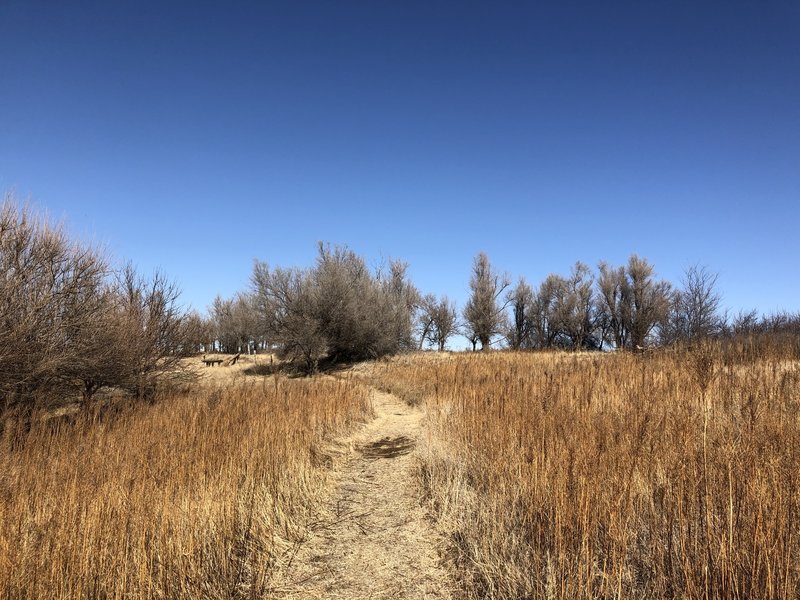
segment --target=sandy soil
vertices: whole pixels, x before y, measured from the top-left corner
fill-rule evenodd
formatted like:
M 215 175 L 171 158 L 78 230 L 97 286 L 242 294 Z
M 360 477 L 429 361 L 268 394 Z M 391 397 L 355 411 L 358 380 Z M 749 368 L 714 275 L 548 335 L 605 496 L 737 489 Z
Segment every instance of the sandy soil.
M 271 354 L 257 354 L 250 355 L 242 354 L 232 366 L 231 361 L 234 355 L 228 354 L 209 354 L 200 356 L 194 356 L 183 360 L 182 367 L 197 376 L 197 381 L 202 384 L 212 384 L 227 383 L 250 374 L 254 375 L 263 374 L 264 370 L 280 361 Z M 223 361 L 222 365 L 206 366 L 202 361 L 203 357 L 218 359 Z
M 335 484 L 328 508 L 328 518 L 315 529 L 312 536 L 300 547 L 287 572 L 287 586 L 282 596 L 288 598 L 346 598 L 358 599 L 451 598 L 451 584 L 440 558 L 444 543 L 436 534 L 420 502 L 420 491 L 415 474 L 418 448 L 423 439 L 424 413 L 418 408 L 411 408 L 393 395 L 375 390 L 371 394 L 376 418 L 347 440 L 340 440 L 350 449 L 346 459 L 335 462 L 332 474 Z

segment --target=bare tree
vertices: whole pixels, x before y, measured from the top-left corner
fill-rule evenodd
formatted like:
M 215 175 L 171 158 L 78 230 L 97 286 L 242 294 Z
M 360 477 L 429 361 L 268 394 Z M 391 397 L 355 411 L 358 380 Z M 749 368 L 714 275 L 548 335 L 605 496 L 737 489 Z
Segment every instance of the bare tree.
M 176 368 L 179 359 L 188 349 L 176 287 L 159 274 L 149 280 L 141 279 L 130 265 L 120 271 L 115 282 L 104 256 L 97 250 L 70 240 L 62 228 L 34 215 L 26 208 L 19 208 L 9 195 L 0 210 L 0 362 L 0 392 L 4 405 L 31 405 L 39 400 L 56 401 L 81 397 L 87 404 L 102 387 L 119 386 L 141 395 L 154 387 L 156 378 Z
M 129 369 L 126 338 L 128 331 L 120 317 L 120 304 L 112 289 L 108 288 L 102 294 L 102 304 L 92 311 L 93 319 L 77 331 L 69 361 L 60 369 L 59 374 L 70 387 L 77 387 L 86 408 L 90 406 L 96 393 L 104 388 L 123 385 Z
M 254 267 L 252 282 L 256 305 L 261 321 L 261 326 L 266 335 L 278 346 L 280 355 L 292 363 L 301 365 L 306 372 L 311 373 L 316 371 L 320 359 L 328 352 L 328 342 L 317 313 L 318 291 L 310 274 L 297 269 L 270 268 L 268 263 L 257 261 Z
M 645 347 L 649 335 L 657 323 L 661 321 L 669 309 L 669 299 L 671 287 L 667 281 L 655 281 L 653 266 L 645 259 L 632 255 L 629 260 L 626 270 L 629 293 L 629 301 L 623 304 L 623 316 L 627 319 L 631 343 L 634 348 Z
M 612 332 L 616 349 L 644 347 L 653 329 L 666 318 L 670 307 L 671 287 L 667 281 L 655 280 L 653 266 L 645 259 L 632 254 L 626 266 L 614 269 L 601 262 L 599 266 L 600 274 L 598 284 L 601 300 L 601 308 Z
M 416 328 L 418 343 L 418 348 L 421 350 L 429 339 L 433 326 L 435 314 L 435 310 L 437 303 L 437 297 L 433 294 L 425 294 L 420 300 L 418 307 L 416 323 Z
M 530 326 L 532 347 L 542 349 L 553 347 L 560 334 L 560 325 L 557 310 L 557 299 L 563 284 L 562 278 L 552 273 L 541 283 L 535 295 L 529 318 Z
M 423 300 L 421 321 L 424 325 L 424 339 L 440 351 L 444 351 L 448 339 L 456 333 L 458 327 L 457 322 L 457 311 L 454 303 L 444 296 L 439 299 L 432 295 L 427 295 Z
M 758 328 L 759 319 L 757 309 L 753 309 L 749 311 L 740 310 L 732 319 L 730 326 L 731 332 L 735 335 L 746 335 L 754 333 Z
M 594 336 L 598 321 L 597 308 L 593 291 L 594 280 L 590 268 L 582 262 L 576 262 L 568 278 L 552 273 L 543 281 L 527 308 L 528 345 L 537 348 L 550 348 L 555 346 L 576 349 L 599 346 Z M 519 310 L 514 308 L 515 321 L 518 317 Z M 517 321 L 517 328 L 522 324 Z
M 531 312 L 533 308 L 535 296 L 531 286 L 521 277 L 516 286 L 508 292 L 507 302 L 511 308 L 511 323 L 506 336 L 510 348 L 517 350 L 531 347 L 533 342 L 531 335 Z
M 374 358 L 391 352 L 390 347 L 396 350 L 399 345 L 386 330 L 390 303 L 385 301 L 385 291 L 371 274 L 362 258 L 346 247 L 332 247 L 320 244 L 316 267 L 311 274 L 318 291 L 317 314 L 328 342 L 330 359 L 335 362 Z
M 414 335 L 414 315 L 421 303 L 421 294 L 411 281 L 408 272 L 409 264 L 398 260 L 389 260 L 388 269 L 379 269 L 376 276 L 382 291 L 383 316 L 382 333 L 388 337 L 388 345 L 397 344 L 398 349 L 409 350 L 415 348 Z
M 71 390 L 72 380 L 64 374 L 67 367 L 72 368 L 85 358 L 87 332 L 95 330 L 95 324 L 104 310 L 105 297 L 104 281 L 108 271 L 107 263 L 96 249 L 71 242 L 60 226 L 53 226 L 26 208 L 20 208 L 12 196 L 7 194 L 0 210 L 0 365 L 0 394 L 5 407 L 63 395 Z
M 630 298 L 630 291 L 624 267 L 614 268 L 604 262 L 600 262 L 598 269 L 600 274 L 598 279 L 599 303 L 600 311 L 604 316 L 611 337 L 609 341 L 613 342 L 615 347 L 619 349 L 625 348 L 629 341 L 630 336 L 628 327 L 629 323 L 627 317 L 629 310 L 625 307 Z
M 594 333 L 593 296 L 594 279 L 588 266 L 578 260 L 573 267 L 569 278 L 560 278 L 556 286 L 557 293 L 555 313 L 558 326 L 568 340 L 569 345 L 576 350 L 586 347 L 590 336 Z
M 500 275 L 494 271 L 486 254 L 481 251 L 474 260 L 470 283 L 471 295 L 464 309 L 464 318 L 467 331 L 472 333 L 480 343 L 483 350 L 487 349 L 492 342 L 492 338 L 503 332 L 505 323 L 504 304 L 500 304 L 500 298 L 511 283 L 507 274 Z
M 462 335 L 463 334 L 471 344 L 471 351 L 476 352 L 479 339 L 478 334 L 472 329 L 472 325 L 468 322 L 465 322 L 461 324 Z
M 210 351 L 216 338 L 216 327 L 214 322 L 209 317 L 203 316 L 195 311 L 187 313 L 184 319 L 185 337 L 190 348 L 193 353 L 204 352 Z
M 597 349 L 602 351 L 605 343 L 612 341 L 612 328 L 611 317 L 608 312 L 604 310 L 604 300 L 599 294 L 595 294 L 593 302 L 594 325 L 595 331 L 594 339 Z
M 159 271 L 149 278 L 141 276 L 132 265 L 128 264 L 118 274 L 116 283 L 118 328 L 123 337 L 118 348 L 124 359 L 125 371 L 119 384 L 139 398 L 151 398 L 158 380 L 168 375 L 184 375 L 180 360 L 192 353 L 192 344 L 187 338 L 188 332 L 184 324 L 185 314 L 179 303 L 180 292 L 177 285 Z
M 440 300 L 436 308 L 435 314 L 433 331 L 431 337 L 431 341 L 438 346 L 439 351 L 444 351 L 448 339 L 457 333 L 458 327 L 456 305 L 445 295 Z
M 234 298 L 226 300 L 217 295 L 212 304 L 211 311 L 216 333 L 216 338 L 224 352 L 249 352 L 259 337 L 258 332 L 258 319 L 253 299 L 249 294 L 239 293 Z
M 705 266 L 693 265 L 686 270 L 682 282 L 682 288 L 675 293 L 671 314 L 673 327 L 678 338 L 686 341 L 690 341 L 719 333 L 723 327 L 723 320 L 720 314 L 721 296 L 717 289 L 718 274 L 709 271 Z

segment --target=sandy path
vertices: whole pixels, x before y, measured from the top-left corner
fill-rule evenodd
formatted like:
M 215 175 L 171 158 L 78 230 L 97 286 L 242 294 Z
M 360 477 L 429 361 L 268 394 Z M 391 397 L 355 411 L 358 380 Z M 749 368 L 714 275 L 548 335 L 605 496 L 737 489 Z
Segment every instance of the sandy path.
M 285 593 L 287 598 L 349 598 L 358 599 L 449 598 L 449 581 L 436 549 L 442 544 L 427 519 L 419 500 L 420 492 L 414 472 L 418 442 L 423 438 L 423 411 L 410 407 L 393 395 L 374 390 L 372 397 L 376 418 L 346 441 L 350 447 L 349 457 L 334 470 L 335 491 L 329 506 L 329 521 L 321 525 L 299 550 L 288 573 L 291 590 Z

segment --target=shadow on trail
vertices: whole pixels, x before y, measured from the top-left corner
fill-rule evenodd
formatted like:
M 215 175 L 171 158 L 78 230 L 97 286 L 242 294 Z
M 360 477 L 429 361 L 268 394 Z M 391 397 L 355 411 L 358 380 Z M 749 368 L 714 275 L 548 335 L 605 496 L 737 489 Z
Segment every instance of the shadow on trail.
M 392 437 L 385 437 L 377 441 L 358 447 L 358 449 L 365 458 L 379 459 L 380 458 L 395 458 L 410 453 L 417 444 L 414 440 L 406 436 Z

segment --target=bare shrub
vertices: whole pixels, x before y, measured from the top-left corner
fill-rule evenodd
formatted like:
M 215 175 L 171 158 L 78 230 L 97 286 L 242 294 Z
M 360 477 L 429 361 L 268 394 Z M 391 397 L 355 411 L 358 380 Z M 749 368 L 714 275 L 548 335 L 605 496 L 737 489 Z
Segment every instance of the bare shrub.
M 181 359 L 193 353 L 191 334 L 185 323 L 185 313 L 179 303 L 180 292 L 176 284 L 168 279 L 163 273 L 157 272 L 148 278 L 140 275 L 132 265 L 128 263 L 118 275 L 114 289 L 116 305 L 115 309 L 116 327 L 121 336 L 116 346 L 116 350 L 122 358 L 120 362 L 122 369 L 116 384 L 140 398 L 152 397 L 158 382 L 168 376 L 183 377 L 189 376 L 182 368 Z
M 97 250 L 70 241 L 61 227 L 52 225 L 26 208 L 20 208 L 11 196 L 7 196 L 0 210 L 0 365 L 0 392 L 5 408 L 49 400 L 50 396 L 67 394 L 72 384 L 71 374 L 79 362 L 93 360 L 92 354 L 97 349 L 93 337 L 105 317 L 108 297 L 105 281 L 109 266 Z
M 405 264 L 391 263 L 388 275 L 370 273 L 363 259 L 348 249 L 320 244 L 316 265 L 311 270 L 271 268 L 266 263 L 256 262 L 252 278 L 254 299 L 265 333 L 278 346 L 281 356 L 310 372 L 316 371 L 321 358 L 336 362 L 375 358 L 413 347 L 412 320 L 418 294 L 407 278 Z
M 1 409 L 32 410 L 36 405 L 57 403 L 81 398 L 88 403 L 99 389 L 113 386 L 127 389 L 138 395 L 151 393 L 158 377 L 175 372 L 180 357 L 195 350 L 178 299 L 178 288 L 159 273 L 149 279 L 141 278 L 130 264 L 115 274 L 99 250 L 70 240 L 62 228 L 18 205 L 9 195 L 0 210 L 0 363 L 0 387 Z

